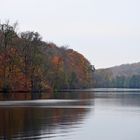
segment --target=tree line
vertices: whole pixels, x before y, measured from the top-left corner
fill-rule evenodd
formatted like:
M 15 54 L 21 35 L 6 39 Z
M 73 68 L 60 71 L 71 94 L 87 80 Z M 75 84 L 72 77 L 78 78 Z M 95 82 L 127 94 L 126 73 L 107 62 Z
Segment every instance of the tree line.
M 140 88 L 140 76 L 139 74 L 125 75 L 116 75 L 114 76 L 111 70 L 107 69 L 101 69 L 103 70 L 98 70 L 95 72 L 94 79 L 94 87 L 99 88 Z
M 94 68 L 86 58 L 81 54 L 75 51 L 64 46 L 59 47 L 55 44 L 50 42 L 46 42 L 42 41 L 42 38 L 38 32 L 30 31 L 22 32 L 18 33 L 16 30 L 18 25 L 15 23 L 11 25 L 8 22 L 0 24 L 0 91 L 5 93 L 7 92 L 14 91 L 28 92 L 26 91 L 36 92 L 38 93 L 42 91 L 54 89 L 53 90 L 67 89 L 70 88 L 84 88 L 91 87 L 93 83 L 93 74 Z

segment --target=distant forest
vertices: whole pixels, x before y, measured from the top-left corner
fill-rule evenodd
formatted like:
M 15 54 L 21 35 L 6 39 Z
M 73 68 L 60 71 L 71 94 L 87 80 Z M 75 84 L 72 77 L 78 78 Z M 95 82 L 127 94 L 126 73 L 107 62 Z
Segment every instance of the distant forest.
M 70 89 L 81 88 L 88 88 L 93 86 L 93 74 L 94 68 L 86 58 L 81 54 L 75 51 L 64 46 L 59 47 L 53 43 L 49 42 L 44 42 L 38 32 L 28 31 L 24 32 L 16 33 L 17 24 L 10 25 L 7 21 L 6 23 L 0 25 L 0 91 L 3 92 L 17 91 L 26 92 L 30 91 L 33 92 L 38 92 L 52 90 Z
M 113 67 L 105 69 L 100 69 L 95 71 L 94 80 L 94 87 L 101 88 L 140 88 L 140 63 L 132 63 L 134 64 L 129 64 Z

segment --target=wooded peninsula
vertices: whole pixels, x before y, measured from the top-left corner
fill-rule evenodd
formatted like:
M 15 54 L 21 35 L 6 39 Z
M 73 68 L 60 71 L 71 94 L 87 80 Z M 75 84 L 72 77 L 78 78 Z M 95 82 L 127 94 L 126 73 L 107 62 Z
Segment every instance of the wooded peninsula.
M 81 54 L 75 51 L 64 46 L 59 47 L 55 44 L 51 42 L 44 42 L 38 32 L 29 31 L 23 32 L 18 33 L 16 30 L 17 24 L 10 25 L 9 22 L 4 23 L 0 25 L 0 92 L 7 96 L 7 93 L 14 92 L 33 92 L 32 96 L 35 96 L 41 92 L 46 92 L 55 90 L 68 89 L 83 88 L 87 88 L 92 87 L 93 81 L 93 76 L 94 68 L 86 58 Z

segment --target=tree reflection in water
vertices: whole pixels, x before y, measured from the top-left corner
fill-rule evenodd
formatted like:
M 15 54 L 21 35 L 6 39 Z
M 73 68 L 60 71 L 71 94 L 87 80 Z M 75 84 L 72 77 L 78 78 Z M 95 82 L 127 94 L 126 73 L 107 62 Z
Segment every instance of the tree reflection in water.
M 63 95 L 63 99 L 69 99 L 67 98 L 73 99 L 77 99 L 73 101 L 75 102 L 66 102 L 55 103 L 51 104 L 51 108 L 49 105 L 47 107 L 47 103 L 37 104 L 32 103 L 32 105 L 26 104 L 26 103 L 21 105 L 13 106 L 10 105 L 6 106 L 1 106 L 0 109 L 0 139 L 7 139 L 5 140 L 14 139 L 37 139 L 53 137 L 60 135 L 65 135 L 72 132 L 74 128 L 80 128 L 80 124 L 81 126 L 83 121 L 90 110 L 91 109 L 85 106 L 91 104 L 90 100 L 88 100 L 88 95 L 74 95 L 73 93 L 72 97 L 68 96 L 66 93 L 64 97 Z M 44 104 L 45 106 L 41 105 Z

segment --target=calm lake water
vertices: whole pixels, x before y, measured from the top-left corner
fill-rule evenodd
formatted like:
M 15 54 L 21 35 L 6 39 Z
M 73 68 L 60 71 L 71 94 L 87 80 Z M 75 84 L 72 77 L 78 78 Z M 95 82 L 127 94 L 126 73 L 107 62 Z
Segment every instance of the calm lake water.
M 55 94 L 54 99 L 47 100 L 21 101 L 0 101 L 0 139 L 11 140 L 33 139 L 54 140 L 140 140 L 140 91 L 134 90 L 136 91 L 128 90 L 124 91 L 118 90 L 120 91 L 114 90 L 102 90 L 92 91 L 92 90 L 72 92 L 63 92 Z

